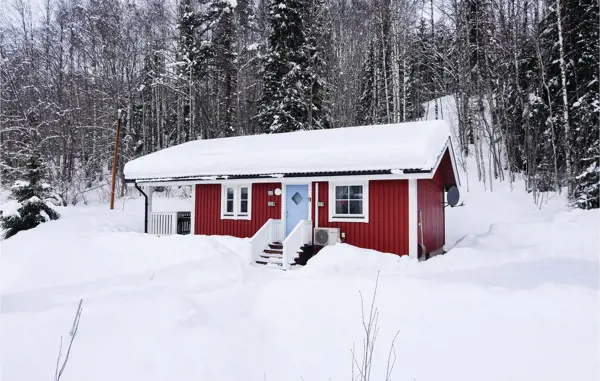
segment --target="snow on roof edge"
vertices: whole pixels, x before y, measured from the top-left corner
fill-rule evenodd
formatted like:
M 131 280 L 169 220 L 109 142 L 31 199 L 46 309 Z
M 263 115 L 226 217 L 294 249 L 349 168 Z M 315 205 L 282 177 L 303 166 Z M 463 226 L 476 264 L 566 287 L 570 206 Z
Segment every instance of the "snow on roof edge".
M 125 182 L 165 182 L 188 181 L 217 181 L 250 179 L 271 179 L 275 180 L 285 178 L 323 177 L 361 176 L 380 175 L 405 175 L 419 173 L 431 173 L 434 168 L 426 169 L 415 169 L 386 169 L 368 170 L 337 172 L 308 172 L 288 173 L 284 174 L 278 173 L 253 174 L 239 175 L 215 175 L 207 176 L 199 175 L 168 177 L 142 178 L 126 178 Z
M 347 172 L 360 173 L 378 171 L 431 171 L 446 147 L 450 134 L 449 126 L 442 120 L 382 125 L 349 127 L 324 130 L 300 131 L 277 134 L 267 134 L 192 141 L 164 149 L 128 162 L 125 167 L 125 178 L 129 181 L 175 181 L 179 179 L 213 179 L 226 176 L 263 177 L 281 177 L 288 174 L 314 176 Z

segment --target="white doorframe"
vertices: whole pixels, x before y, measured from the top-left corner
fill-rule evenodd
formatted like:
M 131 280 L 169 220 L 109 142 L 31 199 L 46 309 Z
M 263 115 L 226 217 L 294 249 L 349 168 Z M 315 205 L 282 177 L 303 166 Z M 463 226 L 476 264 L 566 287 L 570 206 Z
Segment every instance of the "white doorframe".
M 281 212 L 282 228 L 282 237 L 286 238 L 286 221 L 287 185 L 308 185 L 308 197 L 309 199 L 307 204 L 308 206 L 308 220 L 312 221 L 312 207 L 313 203 L 312 196 L 312 182 L 308 182 L 300 180 L 281 184 L 282 188 L 282 198 L 281 202 L 282 208 Z
M 408 225 L 409 233 L 408 231 L 409 245 L 409 257 L 414 258 L 418 258 L 418 232 L 419 228 L 418 207 L 418 179 L 409 179 L 408 182 L 408 193 L 409 203 L 408 214 L 409 212 L 408 221 Z

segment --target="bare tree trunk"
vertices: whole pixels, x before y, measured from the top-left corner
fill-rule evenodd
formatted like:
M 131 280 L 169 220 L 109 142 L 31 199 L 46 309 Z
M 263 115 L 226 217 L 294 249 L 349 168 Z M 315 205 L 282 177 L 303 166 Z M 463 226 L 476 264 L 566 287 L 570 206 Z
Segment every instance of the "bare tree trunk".
M 560 0 L 556 0 L 556 6 L 559 52 L 559 60 L 561 83 L 561 88 L 563 107 L 563 127 L 565 138 L 565 163 L 567 175 L 568 187 L 568 192 L 569 198 L 573 193 L 573 184 L 572 177 L 573 175 L 571 159 L 570 134 L 569 113 L 569 109 L 567 93 L 566 68 L 562 25 L 561 4 Z

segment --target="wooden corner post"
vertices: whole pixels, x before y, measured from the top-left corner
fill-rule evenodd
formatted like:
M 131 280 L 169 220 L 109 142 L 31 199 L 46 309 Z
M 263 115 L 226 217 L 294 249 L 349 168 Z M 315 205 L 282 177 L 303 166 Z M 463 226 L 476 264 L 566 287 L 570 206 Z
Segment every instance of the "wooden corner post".
M 115 189 L 116 181 L 117 162 L 118 158 L 118 151 L 120 131 L 121 117 L 121 109 L 119 109 L 118 114 L 116 126 L 116 135 L 115 140 L 113 160 L 112 171 L 112 183 L 111 188 L 110 205 L 110 209 L 113 210 L 114 208 Z

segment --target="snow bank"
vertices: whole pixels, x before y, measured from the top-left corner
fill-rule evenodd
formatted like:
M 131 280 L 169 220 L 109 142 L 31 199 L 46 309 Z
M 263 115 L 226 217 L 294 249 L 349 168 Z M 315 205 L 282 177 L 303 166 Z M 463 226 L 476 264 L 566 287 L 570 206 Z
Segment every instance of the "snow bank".
M 557 213 L 551 220 L 517 224 L 493 224 L 485 234 L 467 236 L 445 255 L 435 257 L 424 263 L 411 259 L 342 244 L 326 247 L 299 272 L 297 276 L 360 275 L 373 275 L 379 272 L 383 275 L 395 275 L 434 279 L 496 287 L 528 288 L 551 284 L 599 289 L 600 223 L 597 212 L 576 210 Z
M 297 271 L 299 276 L 323 276 L 339 274 L 356 274 L 373 276 L 378 272 L 382 272 L 388 274 L 398 272 L 410 266 L 416 264 L 416 260 L 409 259 L 406 255 L 401 257 L 396 255 L 384 253 L 372 250 L 359 248 L 346 244 L 336 244 L 322 249 L 315 257 L 311 258 L 305 267 L 301 271 Z
M 17 201 L 18 200 L 13 200 L 11 199 L 0 205 L 0 211 L 2 212 L 2 216 L 7 217 L 19 214 L 18 209 L 22 208 L 22 204 Z
M 486 192 L 479 183 L 465 194 L 465 206 L 446 209 L 446 246 L 447 254 L 433 258 L 423 264 L 410 259 L 342 244 L 325 248 L 298 273 L 304 276 L 351 275 L 372 275 L 379 271 L 384 275 L 396 275 L 474 284 L 484 287 L 529 288 L 552 284 L 554 285 L 580 287 L 597 290 L 600 284 L 600 216 L 597 211 L 572 210 L 566 207 L 566 197 L 555 195 L 540 209 L 531 201 L 529 194 L 516 190 L 511 192 L 508 184 L 499 184 L 494 192 Z M 518 189 L 522 184 L 518 182 L 513 185 Z
M 395 348 L 397 359 L 392 380 L 562 380 L 572 378 L 585 381 L 598 379 L 598 275 L 589 272 L 598 267 L 592 255 L 598 248 L 593 231 L 599 227 L 594 212 L 556 212 L 552 216 L 526 211 L 529 222 L 515 225 L 501 223 L 486 227 L 485 233 L 465 237 L 450 253 L 424 263 L 341 244 L 326 248 L 302 269 L 288 272 L 248 266 L 248 241 L 229 237 L 157 237 L 141 234 L 141 203 L 137 200 L 120 212 L 93 207 L 61 209 L 62 218 L 2 242 L 2 346 L 3 380 L 40 379 L 53 375 L 60 336 L 67 336 L 79 298 L 84 298 L 83 318 L 63 380 L 228 380 L 351 379 L 351 348 L 359 350 L 364 337 L 361 324 L 361 295 L 367 305 L 373 293 L 377 270 L 381 270 L 376 302 L 380 326 L 374 358 L 373 379 L 384 379 L 389 345 L 399 330 Z M 570 255 L 568 240 L 578 239 L 577 255 Z M 472 202 L 469 210 L 480 213 L 476 203 Z M 458 234 L 462 226 L 450 227 Z
M 190 266 L 198 269 L 190 281 L 200 287 L 213 287 L 196 284 L 207 281 L 210 275 L 217 284 L 221 278 L 241 278 L 243 274 L 242 266 L 249 263 L 247 251 L 239 250 L 239 255 L 220 242 L 227 239 L 197 236 L 155 236 L 131 231 L 131 226 L 141 229 L 142 220 L 139 213 L 126 213 L 122 211 L 110 211 L 104 208 L 60 208 L 62 218 L 18 234 L 13 238 L 2 242 L 2 260 L 0 285 L 2 289 L 24 291 L 52 287 L 63 287 L 86 283 L 95 287 L 110 283 L 112 278 L 127 277 L 129 285 L 153 279 L 167 267 Z M 205 269 L 209 269 L 210 274 L 204 274 Z
M 124 169 L 126 178 L 133 179 L 236 175 L 269 175 L 287 173 L 331 172 L 340 171 L 424 169 L 429 171 L 435 164 L 450 136 L 449 128 L 445 121 L 430 121 L 385 125 L 355 127 L 248 136 L 194 141 L 165 149 L 128 162 Z

